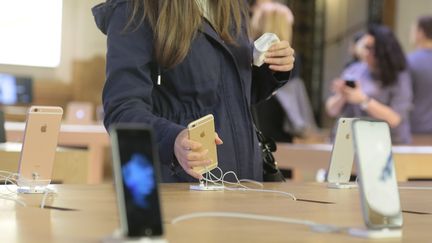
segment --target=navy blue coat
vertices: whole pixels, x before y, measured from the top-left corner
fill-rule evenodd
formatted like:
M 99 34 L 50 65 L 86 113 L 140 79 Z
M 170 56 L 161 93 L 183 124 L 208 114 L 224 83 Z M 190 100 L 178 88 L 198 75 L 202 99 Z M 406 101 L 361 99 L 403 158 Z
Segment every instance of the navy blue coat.
M 272 73 L 267 66 L 252 67 L 252 51 L 250 42 L 244 25 L 235 45 L 225 43 L 205 20 L 191 45 L 190 51 L 181 63 L 168 70 L 160 70 L 162 81 L 160 86 L 155 81 L 157 63 L 154 58 L 153 32 L 148 22 L 144 22 L 136 31 L 123 31 L 128 19 L 128 6 L 125 0 L 114 0 L 95 6 L 93 12 L 97 25 L 107 36 L 107 52 L 106 81 L 103 92 L 103 102 L 105 113 L 104 123 L 107 128 L 113 123 L 134 122 L 146 123 L 154 128 L 159 149 L 161 163 L 162 181 L 169 182 L 194 181 L 194 179 L 185 173 L 177 161 L 173 152 L 175 138 L 190 122 L 208 114 L 213 114 L 215 118 L 215 128 L 224 143 L 218 146 L 218 155 L 219 167 L 224 171 L 235 171 L 239 178 L 262 180 L 262 159 L 252 121 L 250 105 L 270 96 L 275 89 L 283 85 L 289 77 L 289 73 Z

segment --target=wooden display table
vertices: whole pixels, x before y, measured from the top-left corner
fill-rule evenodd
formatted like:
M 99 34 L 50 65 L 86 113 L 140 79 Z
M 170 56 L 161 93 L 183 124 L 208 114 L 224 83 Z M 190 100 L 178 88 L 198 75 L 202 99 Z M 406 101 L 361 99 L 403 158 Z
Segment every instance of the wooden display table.
M 293 180 L 314 180 L 318 170 L 323 169 L 327 170 L 329 165 L 332 147 L 332 144 L 299 144 L 277 143 L 277 150 L 274 154 L 280 168 L 288 168 L 293 170 Z M 393 146 L 393 153 L 397 177 L 398 181 L 406 181 L 410 178 L 432 178 L 432 146 Z
M 169 242 L 261 242 L 377 242 L 352 237 L 343 233 L 318 233 L 303 225 L 235 218 L 197 218 L 172 225 L 172 220 L 179 216 L 199 212 L 231 212 L 299 219 L 346 227 L 363 227 L 363 222 L 358 191 L 357 189 L 343 190 L 327 189 L 325 184 L 309 183 L 267 183 L 264 188 L 293 193 L 297 198 L 316 201 L 318 202 L 294 201 L 281 194 L 257 192 L 220 191 L 207 192 L 189 191 L 189 184 L 162 184 L 161 193 L 165 236 Z M 74 210 L 42 209 L 38 208 L 42 195 L 24 195 L 19 198 L 27 203 L 27 207 L 20 206 L 11 201 L 0 200 L 1 215 L 0 220 L 1 229 L 0 242 L 101 242 L 101 239 L 112 233 L 118 226 L 118 218 L 114 194 L 113 185 L 57 185 L 58 195 L 47 201 L 47 205 Z M 380 242 L 429 242 L 432 222 L 432 190 L 414 190 L 400 189 L 401 202 L 404 212 L 403 238 L 394 240 L 380 240 Z M 432 186 L 432 183 L 405 183 L 404 186 Z M 0 191 L 5 192 L 4 186 L 0 186 Z

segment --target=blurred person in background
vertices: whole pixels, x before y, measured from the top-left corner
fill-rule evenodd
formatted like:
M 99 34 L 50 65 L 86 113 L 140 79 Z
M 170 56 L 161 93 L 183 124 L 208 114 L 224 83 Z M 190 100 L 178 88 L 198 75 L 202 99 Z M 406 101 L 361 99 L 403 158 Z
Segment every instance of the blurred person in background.
M 362 31 L 361 31 L 354 34 L 349 44 L 348 51 L 350 56 L 350 60 L 345 64 L 345 68 L 346 68 L 352 64 L 356 63 L 356 62 L 360 61 L 359 50 L 357 47 L 358 45 L 359 40 L 363 37 L 365 33 Z
M 279 142 L 292 142 L 294 137 L 304 136 L 307 133 L 316 129 L 316 125 L 313 116 L 309 100 L 303 82 L 299 76 L 299 61 L 296 60 L 289 82 L 279 89 L 275 95 L 253 107 L 255 116 L 255 121 L 259 129 L 267 136 Z M 285 5 L 278 2 L 268 1 L 258 1 L 252 6 L 251 27 L 251 39 L 255 40 L 265 33 L 274 33 L 282 40 L 288 41 L 292 43 L 294 16 L 291 10 Z
M 411 78 L 407 70 L 406 58 L 398 41 L 390 29 L 381 25 L 371 25 L 368 29 L 367 33 L 359 40 L 358 47 L 361 61 L 351 65 L 344 70 L 341 76 L 332 82 L 332 90 L 333 94 L 326 100 L 326 110 L 329 116 L 334 117 L 368 117 L 385 121 L 391 126 L 392 140 L 394 144 L 406 144 L 411 142 L 411 136 L 409 118 L 409 113 L 412 106 L 412 97 Z M 346 80 L 351 80 L 355 82 L 355 87 L 346 86 Z
M 409 69 L 411 74 L 413 85 L 413 109 L 411 113 L 411 131 L 414 133 L 427 133 L 432 134 L 432 98 L 431 94 L 432 90 L 432 15 L 423 16 L 418 19 L 413 29 L 412 36 L 412 40 L 417 49 L 409 54 L 408 57 Z

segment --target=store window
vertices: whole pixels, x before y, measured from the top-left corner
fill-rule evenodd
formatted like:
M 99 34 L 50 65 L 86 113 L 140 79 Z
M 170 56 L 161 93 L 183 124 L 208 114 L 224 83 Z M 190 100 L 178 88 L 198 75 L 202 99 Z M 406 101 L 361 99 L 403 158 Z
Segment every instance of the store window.
M 61 48 L 62 14 L 62 0 L 4 0 L 0 2 L 0 64 L 33 66 L 42 67 L 56 67 L 60 64 Z

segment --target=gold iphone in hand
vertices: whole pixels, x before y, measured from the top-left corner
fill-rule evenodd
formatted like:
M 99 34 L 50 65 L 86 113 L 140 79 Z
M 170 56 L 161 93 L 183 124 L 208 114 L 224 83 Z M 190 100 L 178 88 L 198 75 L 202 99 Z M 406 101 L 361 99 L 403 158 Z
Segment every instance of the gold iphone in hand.
M 194 152 L 201 152 L 207 149 L 208 151 L 207 158 L 213 162 L 207 166 L 202 166 L 194 167 L 193 170 L 198 173 L 203 174 L 212 170 L 217 167 L 218 163 L 216 146 L 215 139 L 215 130 L 214 119 L 213 115 L 209 114 L 197 120 L 193 121 L 188 125 L 188 129 L 189 139 L 193 141 L 201 143 L 202 147 L 198 150 L 194 150 Z

